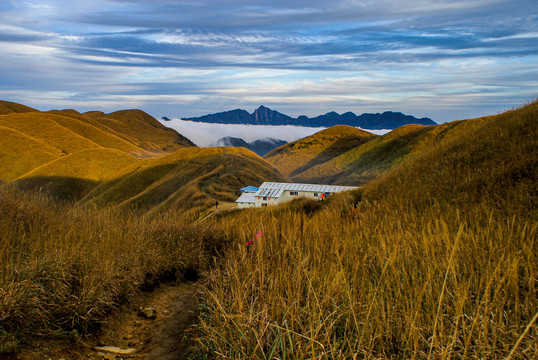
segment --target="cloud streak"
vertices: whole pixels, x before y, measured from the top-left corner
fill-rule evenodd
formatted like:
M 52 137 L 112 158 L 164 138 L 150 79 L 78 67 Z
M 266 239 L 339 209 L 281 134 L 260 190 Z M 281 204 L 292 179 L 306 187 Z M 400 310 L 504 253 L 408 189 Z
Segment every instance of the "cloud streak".
M 122 104 L 140 107 L 156 116 L 194 116 L 236 108 L 254 108 L 262 104 L 297 116 L 301 114 L 315 115 L 331 111 L 378 112 L 393 110 L 443 121 L 495 113 L 536 96 L 538 81 L 538 6 L 535 1 L 522 0 L 517 2 L 500 0 L 468 1 L 444 1 L 422 0 L 409 3 L 393 0 L 371 1 L 341 0 L 314 4 L 310 1 L 245 1 L 99 0 L 94 1 L 30 0 L 22 2 L 11 0 L 0 3 L 0 79 L 5 99 L 47 109 L 76 101 L 67 107 L 81 106 L 82 111 L 97 103 L 102 110 L 121 108 Z M 52 96 L 34 96 L 39 91 L 57 94 Z

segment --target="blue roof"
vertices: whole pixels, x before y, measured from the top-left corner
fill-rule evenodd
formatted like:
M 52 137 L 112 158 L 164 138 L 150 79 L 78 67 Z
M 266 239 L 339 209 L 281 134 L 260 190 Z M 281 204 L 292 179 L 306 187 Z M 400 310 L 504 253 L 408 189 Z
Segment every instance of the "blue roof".
M 257 192 L 259 190 L 258 187 L 252 186 L 246 186 L 248 187 L 244 187 L 239 190 L 242 192 Z

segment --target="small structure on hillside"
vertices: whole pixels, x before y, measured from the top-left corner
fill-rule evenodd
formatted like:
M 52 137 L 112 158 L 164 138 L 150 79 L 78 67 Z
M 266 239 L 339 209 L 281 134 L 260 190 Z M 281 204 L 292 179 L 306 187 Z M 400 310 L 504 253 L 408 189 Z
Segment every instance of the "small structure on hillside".
M 255 205 L 255 195 L 254 195 L 259 189 L 258 187 L 252 186 L 248 186 L 240 189 L 241 193 L 241 196 L 235 201 L 237 204 L 239 208 L 254 207 Z
M 246 192 L 253 193 L 257 192 L 259 189 L 258 187 L 252 186 L 247 186 L 240 189 L 241 194 L 242 193 Z
M 355 189 L 358 187 L 346 186 L 311 184 L 289 183 L 264 182 L 256 192 L 244 192 L 236 201 L 239 208 L 252 207 L 259 207 L 271 205 L 275 205 L 292 200 L 298 197 L 304 197 L 313 198 L 321 200 L 333 193 Z

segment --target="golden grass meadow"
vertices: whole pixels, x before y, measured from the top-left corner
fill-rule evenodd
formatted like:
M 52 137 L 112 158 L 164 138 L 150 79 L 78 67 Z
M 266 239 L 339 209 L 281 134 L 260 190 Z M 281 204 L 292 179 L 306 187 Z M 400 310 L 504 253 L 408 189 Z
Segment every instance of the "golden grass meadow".
M 148 212 L 111 203 L 60 201 L 44 193 L 17 189 L 17 182 L 3 184 L 0 195 L 0 352 L 12 351 L 32 337 L 66 336 L 98 332 L 100 322 L 122 302 L 157 281 L 170 277 L 180 278 L 187 269 L 195 269 L 202 274 L 200 320 L 193 332 L 192 359 L 533 359 L 538 357 L 538 214 L 537 210 L 538 140 L 538 102 L 494 116 L 420 129 L 410 139 L 428 139 L 405 148 L 402 136 L 398 142 L 402 157 L 359 190 L 332 195 L 325 201 L 300 200 L 270 208 L 212 213 L 202 210 L 187 212 L 167 204 Z M 229 179 L 213 191 L 230 192 L 231 185 L 238 181 Z M 381 138 L 376 137 L 350 150 L 363 154 L 360 149 Z M 259 159 L 259 165 L 272 177 L 271 167 Z M 118 182 L 98 185 L 109 190 Z M 234 175 L 241 163 L 236 159 L 236 168 L 228 168 Z

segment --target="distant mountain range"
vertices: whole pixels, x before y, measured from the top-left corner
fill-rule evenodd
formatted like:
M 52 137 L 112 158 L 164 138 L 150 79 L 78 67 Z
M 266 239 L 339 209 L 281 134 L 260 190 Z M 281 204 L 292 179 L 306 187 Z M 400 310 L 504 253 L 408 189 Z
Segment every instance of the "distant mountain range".
M 346 125 L 368 129 L 394 129 L 407 124 L 434 125 L 438 125 L 429 118 L 418 118 L 398 112 L 393 112 L 389 111 L 382 113 L 365 113 L 358 116 L 350 111 L 343 114 L 339 114 L 333 111 L 326 114 L 311 118 L 302 115 L 297 118 L 293 118 L 289 116 L 268 108 L 262 105 L 251 114 L 245 110 L 239 109 L 196 117 L 186 118 L 182 118 L 185 120 L 209 123 L 232 124 L 269 125 L 292 125 L 310 127 L 330 127 L 336 125 Z
M 264 156 L 271 151 L 283 145 L 287 144 L 287 142 L 283 140 L 271 138 L 258 139 L 248 143 L 241 138 L 227 136 L 218 140 L 213 146 L 224 147 L 241 147 L 246 148 L 254 152 L 260 156 Z

